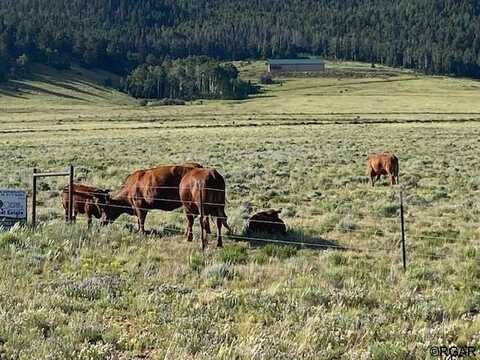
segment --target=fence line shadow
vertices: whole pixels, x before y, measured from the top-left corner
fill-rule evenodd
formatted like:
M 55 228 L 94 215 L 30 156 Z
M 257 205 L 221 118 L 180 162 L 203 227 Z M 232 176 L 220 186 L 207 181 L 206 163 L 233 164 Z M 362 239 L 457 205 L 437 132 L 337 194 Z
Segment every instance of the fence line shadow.
M 320 237 L 307 234 L 300 230 L 289 230 L 285 235 L 268 233 L 244 233 L 240 235 L 234 234 L 226 234 L 226 237 L 235 241 L 242 242 L 247 242 L 251 246 L 260 248 L 268 245 L 291 246 L 298 248 L 296 249 L 326 250 L 337 250 L 341 251 L 352 250 L 337 243 L 337 242 Z
M 268 245 L 291 246 L 300 249 L 306 249 L 322 251 L 325 250 L 336 250 L 340 251 L 355 250 L 341 245 L 334 241 L 325 239 L 319 236 L 314 236 L 307 234 L 300 230 L 288 230 L 286 235 L 267 233 L 256 233 L 224 234 L 225 238 L 238 242 L 245 242 L 254 248 L 260 248 Z M 179 229 L 165 227 L 160 229 L 153 228 L 147 229 L 143 235 L 162 238 L 168 236 L 182 236 L 184 232 Z M 124 228 L 133 233 L 140 234 L 134 224 L 124 224 Z M 209 236 L 209 241 L 214 241 L 216 235 L 214 231 Z

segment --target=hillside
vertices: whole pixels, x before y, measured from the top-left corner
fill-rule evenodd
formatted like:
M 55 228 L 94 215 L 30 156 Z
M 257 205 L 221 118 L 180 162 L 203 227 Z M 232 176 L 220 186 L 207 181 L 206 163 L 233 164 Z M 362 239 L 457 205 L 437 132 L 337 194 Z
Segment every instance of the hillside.
M 0 105 L 3 110 L 0 116 L 3 131 L 22 131 L 26 129 L 47 128 L 51 131 L 73 127 L 100 128 L 116 127 L 129 128 L 195 126 L 232 126 L 260 124 L 344 122 L 372 121 L 393 122 L 442 120 L 478 120 L 480 116 L 480 83 L 474 80 L 420 75 L 409 71 L 379 66 L 373 69 L 367 64 L 350 62 L 328 62 L 326 75 L 312 78 L 294 77 L 277 79 L 277 84 L 265 86 L 261 93 L 247 100 L 231 101 L 218 101 L 206 100 L 189 102 L 189 106 L 140 106 L 139 102 L 125 94 L 104 85 L 106 79 L 118 81 L 118 77 L 111 73 L 98 70 L 89 70 L 76 66 L 71 70 L 57 70 L 49 66 L 36 65 L 36 75 L 24 80 L 13 80 L 0 85 Z M 256 81 L 265 68 L 264 61 L 251 62 L 241 61 L 233 63 L 239 68 L 241 79 Z
M 31 68 L 33 73 L 22 79 L 11 80 L 0 84 L 0 97 L 3 109 L 8 110 L 13 109 L 19 106 L 41 109 L 70 106 L 93 105 L 125 105 L 135 103 L 129 97 L 113 89 L 112 85 L 119 82 L 119 77 L 111 73 L 97 69 L 89 70 L 79 66 L 73 66 L 67 70 L 58 70 L 52 67 L 34 63 Z M 109 81 L 109 86 L 104 85 Z
M 59 67 L 67 67 L 72 60 L 89 67 L 99 67 L 125 76 L 140 64 L 157 64 L 167 58 L 184 58 L 191 55 L 205 55 L 215 59 L 233 60 L 300 56 L 306 53 L 333 59 L 351 60 L 380 63 L 392 66 L 410 68 L 436 74 L 453 74 L 476 77 L 480 76 L 480 10 L 478 1 L 472 0 L 455 1 L 411 0 L 392 1 L 388 0 L 348 0 L 344 1 L 322 0 L 255 1 L 243 0 L 147 0 L 143 1 L 129 0 L 93 1 L 73 0 L 5 0 L 0 3 L 0 80 L 8 77 L 12 71 L 21 74 L 29 61 L 41 62 Z

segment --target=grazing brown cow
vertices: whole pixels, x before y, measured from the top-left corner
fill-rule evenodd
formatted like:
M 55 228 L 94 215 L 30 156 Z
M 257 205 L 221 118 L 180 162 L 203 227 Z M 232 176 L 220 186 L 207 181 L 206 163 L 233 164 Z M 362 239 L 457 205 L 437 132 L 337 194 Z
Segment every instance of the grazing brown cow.
M 105 190 L 94 187 L 81 184 L 73 184 L 73 220 L 75 223 L 77 214 L 86 215 L 88 226 L 90 226 L 92 221 L 92 217 L 99 219 L 102 214 L 100 204 L 105 204 L 107 200 L 109 190 Z M 68 222 L 69 192 L 69 187 L 68 185 L 63 188 L 62 195 L 62 204 L 65 211 L 65 218 Z
M 385 153 L 369 155 L 367 163 L 367 175 L 369 175 L 371 180 L 372 188 L 375 184 L 375 181 L 379 180 L 382 174 L 390 178 L 391 185 L 395 185 L 398 181 L 399 171 L 399 166 L 398 159 L 395 155 L 391 153 L 385 152 Z
M 179 196 L 179 186 L 180 182 L 185 175 L 193 169 L 203 167 L 195 163 L 188 163 L 183 165 L 162 165 L 154 168 L 136 171 L 129 175 L 124 182 L 123 186 L 117 194 L 107 199 L 107 204 L 102 207 L 103 212 L 102 221 L 104 224 L 113 222 L 122 214 L 136 215 L 138 222 L 138 230 L 145 233 L 145 221 L 148 211 L 156 209 L 167 211 L 171 211 L 181 207 L 182 203 Z
M 208 222 L 208 216 L 216 217 L 217 233 L 217 247 L 223 247 L 221 231 L 223 225 L 230 231 L 227 221 L 227 217 L 224 210 L 226 198 L 225 191 L 226 188 L 224 178 L 214 169 L 201 168 L 203 169 L 194 169 L 185 175 L 180 184 L 180 197 L 185 209 L 187 220 L 187 237 L 188 241 L 193 241 L 193 236 L 192 227 L 196 216 L 200 214 L 200 223 L 202 228 L 209 235 L 210 229 Z M 204 249 L 207 244 L 205 236 L 202 248 Z
M 263 211 L 259 212 L 253 215 L 248 219 L 247 226 L 246 230 L 247 234 L 256 233 L 264 233 L 279 234 L 286 235 L 286 226 L 284 222 L 279 217 L 280 212 L 281 214 L 282 209 L 277 210 L 273 209 Z

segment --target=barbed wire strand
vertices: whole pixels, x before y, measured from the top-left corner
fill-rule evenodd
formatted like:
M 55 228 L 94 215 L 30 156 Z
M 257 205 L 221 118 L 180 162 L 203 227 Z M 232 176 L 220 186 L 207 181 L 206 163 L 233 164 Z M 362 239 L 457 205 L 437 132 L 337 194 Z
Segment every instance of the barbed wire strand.
M 331 244 L 320 244 L 312 242 L 308 242 L 292 240 L 288 240 L 273 238 L 265 238 L 251 237 L 234 234 L 224 234 L 224 237 L 236 240 L 243 240 L 251 242 L 260 242 L 278 244 L 291 245 L 303 247 L 309 247 L 331 249 L 337 249 L 349 251 L 368 252 L 393 252 L 399 248 L 397 247 L 386 248 L 358 247 L 352 247 L 351 245 Z M 430 253 L 423 254 L 418 252 L 410 251 L 409 254 L 415 258 L 423 258 L 444 260 L 447 256 L 445 255 L 438 255 Z M 160 225 L 164 231 L 169 231 L 180 235 L 184 235 L 184 231 L 181 229 L 176 227 L 174 228 L 163 225 L 167 221 L 162 221 Z M 134 226 L 130 221 L 118 221 L 113 225 L 118 227 L 122 225 Z M 410 241 L 408 244 L 408 248 L 412 249 L 414 247 Z M 445 239 L 442 237 L 437 237 L 440 239 Z M 426 249 L 425 251 L 434 251 Z
M 306 247 L 327 248 L 338 249 L 367 252 L 386 251 L 394 252 L 399 246 L 388 248 L 357 247 L 359 246 L 354 247 L 349 244 L 348 245 L 334 244 L 320 244 L 313 242 L 306 242 L 291 240 L 258 238 L 232 234 L 226 234 L 226 238 L 231 238 L 235 240 L 243 240 L 253 242 L 265 242 L 289 245 L 293 245 Z M 416 259 L 417 257 L 432 259 L 445 259 L 447 256 L 432 254 L 433 253 L 422 254 L 417 251 L 410 251 L 409 254 L 413 255 Z M 177 227 L 173 228 L 163 225 L 163 230 L 174 232 L 179 234 L 184 234 L 184 231 Z M 126 220 L 124 221 L 117 221 L 114 226 L 119 226 L 124 225 L 133 227 L 132 222 Z M 414 243 L 410 241 L 408 243 L 408 248 L 415 249 Z M 399 244 L 400 239 L 396 239 L 395 244 Z M 164 218 L 161 224 L 168 223 Z M 434 251 L 434 249 L 426 249 L 423 251 Z M 444 239 L 444 237 L 435 237 L 439 239 Z M 470 245 L 476 246 L 476 243 Z
M 163 210 L 156 207 L 152 207 L 146 208 L 137 206 L 133 207 L 129 205 L 100 204 L 99 207 L 114 208 L 121 209 L 125 210 L 124 214 L 125 213 L 135 212 L 136 209 L 140 210 L 147 211 L 147 212 L 156 210 L 165 211 L 169 210 Z M 170 199 L 156 199 L 159 201 L 171 202 L 175 202 L 181 204 L 188 203 L 192 204 L 199 205 L 199 202 L 195 201 L 185 201 Z M 363 228 L 378 230 L 378 232 L 388 231 L 388 229 L 380 229 L 377 227 L 365 224 L 354 224 Z M 249 221 L 257 223 L 261 223 L 277 225 L 281 224 L 281 222 L 277 221 L 259 220 L 255 219 Z M 90 204 L 93 206 L 99 206 L 95 203 L 91 203 L 87 200 L 84 201 L 80 200 L 74 200 L 74 203 L 81 204 Z M 203 202 L 203 205 L 220 206 L 224 205 L 221 203 L 211 203 Z M 223 217 L 209 214 L 210 216 L 214 216 L 216 218 L 228 220 L 228 216 Z M 348 232 L 352 232 L 361 231 L 358 229 L 348 229 L 347 233 Z M 396 219 L 391 219 L 392 221 L 395 220 L 395 224 L 400 221 Z M 57 208 L 51 207 L 47 209 L 57 210 Z M 183 206 L 181 205 L 176 209 L 179 209 Z M 136 214 L 131 214 L 134 216 Z

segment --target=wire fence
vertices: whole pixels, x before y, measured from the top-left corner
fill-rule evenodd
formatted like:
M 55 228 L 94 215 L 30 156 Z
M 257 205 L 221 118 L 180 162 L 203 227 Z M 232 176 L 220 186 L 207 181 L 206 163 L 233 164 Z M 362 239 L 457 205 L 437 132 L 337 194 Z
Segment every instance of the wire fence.
M 322 238 L 319 242 L 305 241 L 297 239 L 274 237 L 267 237 L 260 235 L 250 236 L 243 234 L 226 234 L 225 237 L 234 241 L 247 242 L 254 246 L 261 246 L 267 244 L 293 246 L 298 248 L 324 250 L 345 251 L 386 256 L 392 256 L 400 259 L 399 250 L 399 230 L 391 240 L 390 246 L 362 246 L 351 241 L 345 241 L 345 237 L 341 236 L 341 241 L 336 241 L 330 236 L 328 241 Z M 407 245 L 409 262 L 415 259 L 436 260 L 440 260 L 451 259 L 453 255 L 451 252 L 445 252 L 441 245 L 438 245 L 434 248 L 426 248 L 419 251 L 414 245 L 414 241 L 425 239 L 425 236 L 409 235 Z M 185 230 L 170 222 L 165 219 L 159 222 L 155 222 L 155 227 L 151 232 L 147 232 L 146 236 L 169 235 L 184 236 Z M 122 219 L 116 221 L 113 226 L 120 228 L 126 228 L 132 231 L 134 227 L 130 219 Z M 364 237 L 373 235 L 371 233 L 363 231 L 353 231 L 345 234 L 349 239 L 354 234 Z M 439 236 L 435 237 L 427 237 L 439 240 L 452 241 L 457 239 Z M 479 246 L 478 242 L 469 244 L 474 247 Z M 458 253 L 457 257 L 462 255 Z M 371 237 L 369 242 L 371 245 Z M 382 230 L 376 229 L 381 232 Z
M 443 225 L 449 216 L 434 217 L 406 209 L 404 214 L 406 218 L 403 237 L 400 218 L 400 201 L 398 201 L 398 210 L 391 216 L 374 217 L 370 216 L 364 219 L 356 219 L 354 226 L 346 225 L 344 229 L 338 230 L 337 226 L 332 229 L 319 232 L 317 226 L 305 225 L 309 219 L 303 218 L 288 217 L 289 232 L 284 236 L 265 234 L 253 234 L 243 231 L 249 221 L 264 225 L 278 225 L 280 222 L 260 219 L 254 220 L 242 216 L 243 228 L 225 236 L 231 240 L 248 242 L 255 245 L 262 244 L 288 245 L 311 249 L 349 251 L 369 253 L 398 254 L 405 235 L 407 240 L 403 244 L 408 250 L 408 257 L 414 259 L 440 260 L 449 257 L 441 253 L 447 247 L 458 243 L 460 236 L 455 236 L 463 231 L 480 231 L 480 223 L 473 221 L 464 221 L 448 231 L 448 235 L 440 235 L 425 227 L 411 229 L 410 225 L 431 222 Z M 180 208 L 186 205 L 199 205 L 199 201 L 180 197 L 180 193 L 199 189 L 199 185 L 170 186 L 168 185 L 156 186 L 136 184 L 133 191 L 119 191 L 108 195 L 107 201 L 102 202 L 106 195 L 105 190 L 96 188 L 89 192 L 74 191 L 74 203 L 80 206 L 88 204 L 105 209 L 118 209 L 132 215 L 138 210 L 146 212 L 162 208 L 162 204 L 172 208 Z M 49 213 L 49 220 L 57 217 L 62 208 L 60 199 L 66 188 L 54 190 L 48 188 L 44 191 L 40 190 L 38 201 L 41 211 Z M 207 194 L 200 206 L 222 207 L 231 208 L 245 206 L 245 201 L 239 195 L 224 202 L 217 202 L 215 194 L 222 193 L 226 199 L 231 192 L 224 189 L 201 186 L 201 190 Z M 185 231 L 163 218 L 160 224 L 163 231 L 180 235 Z M 31 174 L 26 171 L 20 171 L 8 177 L 27 182 Z M 463 239 L 463 243 L 471 246 L 476 250 L 480 243 L 474 235 L 471 241 Z M 391 198 L 396 198 L 403 191 L 401 186 L 391 187 Z M 131 226 L 133 220 L 123 218 L 114 222 L 119 226 Z M 448 204 L 449 209 L 464 209 L 464 206 Z M 58 198 L 58 206 L 49 206 L 54 198 Z M 251 208 L 263 208 L 248 201 Z M 450 221 L 457 221 L 455 213 L 448 213 L 453 217 Z M 86 195 L 96 200 L 92 201 L 81 198 Z M 220 219 L 228 220 L 228 216 L 219 216 Z M 368 239 L 368 244 L 361 240 Z M 372 242 L 378 244 L 372 247 Z

